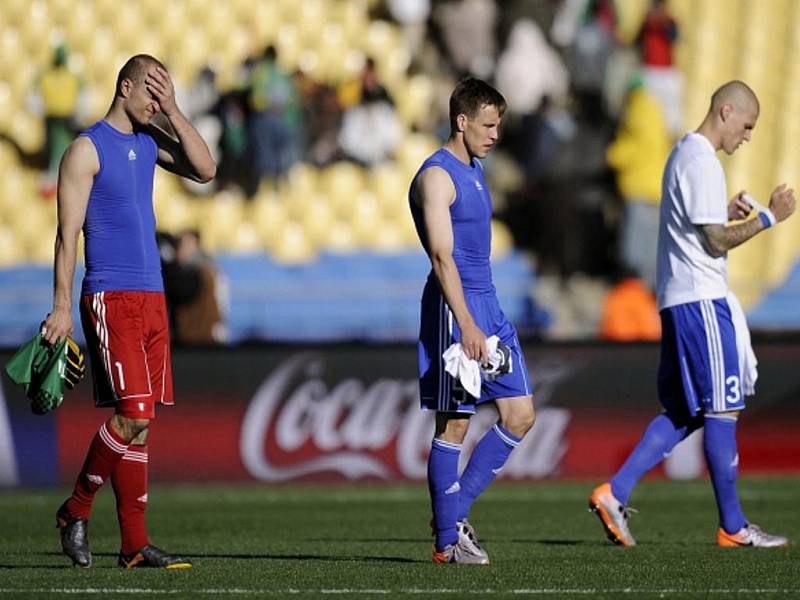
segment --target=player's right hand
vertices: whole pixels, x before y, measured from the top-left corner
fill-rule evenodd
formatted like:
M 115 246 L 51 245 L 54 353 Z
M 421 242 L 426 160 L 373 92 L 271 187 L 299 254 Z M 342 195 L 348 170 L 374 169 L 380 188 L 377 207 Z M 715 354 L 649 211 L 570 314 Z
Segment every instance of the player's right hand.
M 69 336 L 73 334 L 73 324 L 71 311 L 63 308 L 57 308 L 48 314 L 40 329 L 43 337 L 46 342 L 52 345 L 56 344 Z
M 794 189 L 787 188 L 786 184 L 781 184 L 771 193 L 769 208 L 775 217 L 777 222 L 781 222 L 790 216 L 794 212 L 795 208 L 796 200 L 794 196 Z
M 481 365 L 488 365 L 488 354 L 486 342 L 486 336 L 477 325 L 472 324 L 461 328 L 461 345 L 464 352 L 468 358 L 478 360 Z

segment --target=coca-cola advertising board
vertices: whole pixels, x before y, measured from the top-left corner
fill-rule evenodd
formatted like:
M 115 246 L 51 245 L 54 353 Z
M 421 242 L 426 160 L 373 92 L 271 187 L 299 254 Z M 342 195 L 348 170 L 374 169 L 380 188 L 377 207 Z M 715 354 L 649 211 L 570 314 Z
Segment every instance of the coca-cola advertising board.
M 173 358 L 176 406 L 159 408 L 150 433 L 151 477 L 158 481 L 258 481 L 276 483 L 299 481 L 424 481 L 434 415 L 419 409 L 415 346 L 329 345 L 324 346 L 245 346 L 232 348 L 176 349 Z M 616 469 L 639 438 L 644 427 L 659 410 L 655 385 L 658 357 L 658 345 L 572 345 L 526 344 L 525 349 L 534 386 L 537 423 L 511 457 L 501 476 L 513 480 L 565 477 L 604 478 Z M 4 378 L 0 415 L 0 485 L 36 485 L 71 481 L 81 464 L 89 441 L 110 410 L 94 408 L 89 382 L 82 383 L 52 415 L 33 416 L 21 391 Z M 742 473 L 800 471 L 800 403 L 799 344 L 759 344 L 758 396 L 750 400 L 738 430 Z M 700 436 L 693 436 L 675 449 L 656 473 L 679 478 L 704 474 Z M 472 420 L 462 459 L 498 417 L 492 405 L 481 408 Z

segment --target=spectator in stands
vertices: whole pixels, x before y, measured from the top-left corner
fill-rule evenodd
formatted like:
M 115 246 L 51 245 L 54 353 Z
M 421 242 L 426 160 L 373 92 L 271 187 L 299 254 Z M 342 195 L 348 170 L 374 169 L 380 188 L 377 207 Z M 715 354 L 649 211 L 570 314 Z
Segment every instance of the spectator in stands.
M 225 337 L 222 313 L 218 299 L 219 289 L 218 272 L 210 256 L 201 248 L 199 231 L 190 229 L 182 232 L 177 238 L 176 261 L 182 269 L 195 274 L 197 282 L 197 288 L 194 294 L 186 301 L 174 307 L 173 321 L 175 326 L 174 335 L 176 342 L 183 344 L 212 344 L 224 341 Z
M 359 103 L 346 109 L 344 113 L 338 139 L 339 146 L 346 157 L 367 166 L 378 164 L 393 157 L 402 135 L 402 129 L 390 96 L 378 78 L 374 61 L 368 58 L 361 79 L 361 93 Z
M 619 237 L 620 262 L 644 281 L 650 289 L 655 289 L 656 273 L 656 242 L 658 234 L 659 205 L 661 193 L 661 177 L 671 143 L 662 111 L 658 103 L 643 86 L 640 78 L 636 78 L 632 84 L 623 118 L 615 138 L 608 148 L 606 154 L 607 163 L 615 170 L 618 188 L 624 199 L 624 208 Z
M 530 19 L 522 19 L 513 26 L 506 47 L 498 59 L 496 78 L 498 86 L 505 91 L 509 111 L 518 114 L 529 114 L 537 109 L 546 95 L 559 101 L 567 97 L 569 82 L 568 73 L 558 54 L 547 42 L 538 25 Z
M 575 95 L 583 110 L 594 119 L 599 119 L 605 116 L 602 96 L 608 62 L 614 49 L 615 39 L 616 14 L 612 0 L 589 0 L 586 4 L 577 31 L 574 36 L 572 45 L 568 54 L 568 65 Z
M 65 45 L 58 45 L 53 52 L 51 64 L 38 75 L 36 82 L 34 100 L 34 105 L 40 105 L 44 115 L 45 123 L 44 162 L 46 169 L 41 191 L 48 196 L 55 194 L 56 177 L 59 163 L 64 152 L 75 136 L 77 129 L 76 117 L 79 106 L 82 83 L 79 77 L 68 66 L 68 51 Z
M 454 71 L 459 74 L 469 73 L 475 76 L 486 78 L 490 77 L 494 68 L 496 53 L 496 48 L 494 31 L 497 15 L 497 6 L 493 0 L 453 0 L 439 3 L 433 12 L 433 21 L 446 57 L 450 62 Z
M 179 100 L 185 108 L 187 116 L 206 142 L 215 162 L 220 162 L 220 144 L 223 128 L 219 115 L 220 93 L 217 84 L 217 74 L 212 68 L 207 66 L 199 71 L 195 80 Z M 216 191 L 216 181 L 201 183 L 185 179 L 181 179 L 185 186 L 195 194 L 207 195 Z
M 251 70 L 249 103 L 252 110 L 249 131 L 249 140 L 252 145 L 255 170 L 255 175 L 258 179 L 269 178 L 273 183 L 287 172 L 299 157 L 300 125 L 301 109 L 298 94 L 291 76 L 277 63 L 277 49 L 270 44 L 265 50 L 261 58 Z
M 405 44 L 413 56 L 421 49 L 427 29 L 426 24 L 431 12 L 431 0 L 386 0 L 387 8 L 391 17 L 403 27 Z
M 666 119 L 669 132 L 674 138 L 683 134 L 682 91 L 682 76 L 673 64 L 673 48 L 679 33 L 677 23 L 669 13 L 665 0 L 654 0 L 645 18 L 637 38 L 637 43 L 639 47 L 645 85 L 660 103 Z
M 251 163 L 250 145 L 248 139 L 248 127 L 249 109 L 247 101 L 247 91 L 240 89 L 234 89 L 223 94 L 220 99 L 219 113 L 222 129 L 219 145 L 220 156 L 219 173 L 218 178 L 220 187 L 231 184 L 241 187 L 249 197 L 255 195 L 258 185 L 258 178 Z
M 342 112 L 335 89 L 325 84 L 315 83 L 308 89 L 308 94 L 304 95 L 303 110 L 303 115 L 305 139 L 305 158 L 311 163 L 320 167 L 327 165 L 337 159 L 339 151 L 337 138 L 341 126 Z
M 661 336 L 661 325 L 654 294 L 634 273 L 623 268 L 620 276 L 607 294 L 604 300 L 600 323 L 599 334 L 602 339 L 627 342 L 634 341 L 658 341 Z

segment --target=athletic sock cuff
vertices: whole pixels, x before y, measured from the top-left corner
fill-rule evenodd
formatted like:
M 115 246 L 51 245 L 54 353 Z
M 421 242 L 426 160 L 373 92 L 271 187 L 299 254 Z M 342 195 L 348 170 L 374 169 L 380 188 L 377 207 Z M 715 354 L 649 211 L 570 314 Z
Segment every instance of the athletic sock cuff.
M 128 443 L 117 434 L 112 428 L 107 426 L 105 422 L 98 431 L 98 435 L 104 444 L 116 453 L 124 455 L 128 448 Z
M 518 446 L 521 443 L 522 439 L 514 435 L 502 427 L 498 421 L 493 427 L 494 430 L 503 442 L 508 446 L 514 448 Z
M 456 444 L 452 443 L 436 438 L 432 439 L 432 448 L 435 448 L 445 452 L 459 454 L 462 448 L 461 444 Z

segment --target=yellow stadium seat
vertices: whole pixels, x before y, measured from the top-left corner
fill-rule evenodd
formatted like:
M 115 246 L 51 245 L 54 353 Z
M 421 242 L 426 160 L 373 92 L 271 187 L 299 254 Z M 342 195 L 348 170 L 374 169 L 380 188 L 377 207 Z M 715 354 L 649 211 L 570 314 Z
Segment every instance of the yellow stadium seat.
M 380 230 L 383 220 L 378 199 L 372 192 L 366 191 L 362 191 L 355 200 L 354 205 L 354 210 L 351 217 L 351 226 L 357 243 L 361 246 L 367 246 L 377 236 L 381 235 Z
M 514 246 L 513 237 L 507 225 L 499 220 L 492 219 L 491 225 L 492 233 L 491 256 L 492 260 L 499 260 L 506 256 L 512 251 Z
M 274 43 L 283 22 L 280 16 L 279 7 L 276 2 L 271 1 L 265 2 L 259 2 L 254 5 L 250 0 L 243 0 L 246 10 L 237 10 L 240 22 L 248 27 L 252 38 L 252 47 L 251 52 L 260 54 L 266 45 Z
M 305 231 L 300 223 L 289 221 L 282 229 L 276 242 L 271 245 L 271 255 L 277 261 L 286 264 L 300 264 L 309 262 L 316 257 L 316 249 L 312 244 L 306 235 Z
M 44 142 L 44 125 L 41 118 L 25 113 L 19 113 L 12 122 L 9 131 L 10 134 L 16 141 L 26 152 L 31 153 L 39 150 L 42 146 Z
M 155 207 L 158 229 L 174 233 L 180 232 L 182 230 L 196 227 L 196 219 L 193 208 L 193 202 L 181 193 L 174 193 L 168 197 L 160 196 L 156 203 Z
M 403 93 L 396 96 L 398 117 L 409 126 L 423 127 L 429 125 L 434 113 L 433 107 L 434 85 L 430 78 L 424 75 L 414 75 L 408 79 L 403 88 Z
M 237 253 L 255 253 L 264 249 L 263 241 L 257 229 L 253 223 L 245 221 L 241 221 L 236 228 L 235 233 L 229 241 L 227 250 Z
M 215 251 L 228 248 L 230 244 L 230 240 L 234 237 L 239 224 L 242 220 L 244 212 L 244 201 L 241 195 L 226 191 L 222 191 L 207 203 L 203 202 L 200 206 L 198 218 L 198 223 L 204 243 L 210 251 Z
M 0 80 L 0 131 L 6 131 L 8 130 L 18 108 L 18 104 L 12 97 L 11 89 L 7 82 Z
M 291 195 L 309 195 L 313 194 L 318 190 L 319 174 L 319 170 L 314 166 L 308 163 L 300 162 L 296 162 L 289 170 L 286 175 L 285 179 L 281 184 L 281 188 Z
M 403 235 L 402 229 L 395 221 L 385 220 L 375 230 L 370 238 L 365 241 L 365 246 L 369 249 L 377 252 L 389 254 L 403 252 L 406 248 L 406 244 Z
M 298 63 L 299 54 L 303 49 L 298 33 L 298 29 L 296 25 L 292 24 L 283 24 L 278 31 L 275 43 L 277 51 L 277 59 L 280 65 L 289 70 L 294 70 Z
M 436 151 L 440 144 L 434 137 L 426 134 L 418 133 L 408 133 L 401 141 L 396 153 L 396 157 L 399 174 L 408 185 L 422 163 L 426 158 Z
M 378 61 L 387 56 L 397 46 L 398 40 L 397 33 L 392 25 L 386 21 L 376 20 L 369 23 L 366 34 L 366 38 L 361 40 L 363 50 Z
M 2 7 L 5 18 L 8 24 L 13 27 L 19 27 L 23 25 L 26 19 L 29 8 L 29 0 L 4 0 Z
M 355 199 L 363 188 L 364 175 L 361 168 L 353 163 L 341 161 L 333 164 L 324 169 L 321 175 L 319 184 L 320 190 L 328 194 L 335 211 L 342 216 L 351 215 Z
M 408 211 L 408 189 L 409 183 L 399 170 L 396 164 L 390 163 L 384 163 L 374 168 L 370 174 L 369 183 L 369 188 L 377 197 L 382 213 L 387 216 L 395 216 Z
M 253 200 L 249 210 L 248 220 L 253 223 L 263 244 L 268 247 L 273 247 L 279 237 L 281 232 L 288 220 L 287 212 L 283 204 L 275 197 L 269 197 L 266 195 L 261 195 Z
M 301 215 L 301 223 L 305 231 L 307 236 L 315 245 L 320 246 L 324 244 L 329 231 L 334 221 L 334 212 L 326 195 L 319 194 L 314 197 L 313 201 L 308 204 L 303 215 Z
M 340 253 L 350 253 L 355 252 L 358 248 L 358 244 L 350 224 L 344 221 L 334 221 L 331 226 L 326 237 L 325 248 L 331 252 Z
M 5 227 L 0 227 L 0 268 L 16 266 L 23 261 L 25 257 L 25 252 L 21 243 L 19 243 L 12 231 Z
M 324 0 L 295 0 L 291 3 L 297 6 L 297 17 L 296 21 L 299 29 L 299 34 L 305 46 L 317 44 L 320 37 L 320 33 L 328 20 L 328 7 L 329 3 Z
M 75 5 L 68 18 L 65 27 L 67 39 L 67 43 L 73 52 L 83 53 L 89 63 L 96 56 L 93 52 L 94 44 L 94 33 L 98 27 L 95 16 L 90 4 L 88 2 Z

